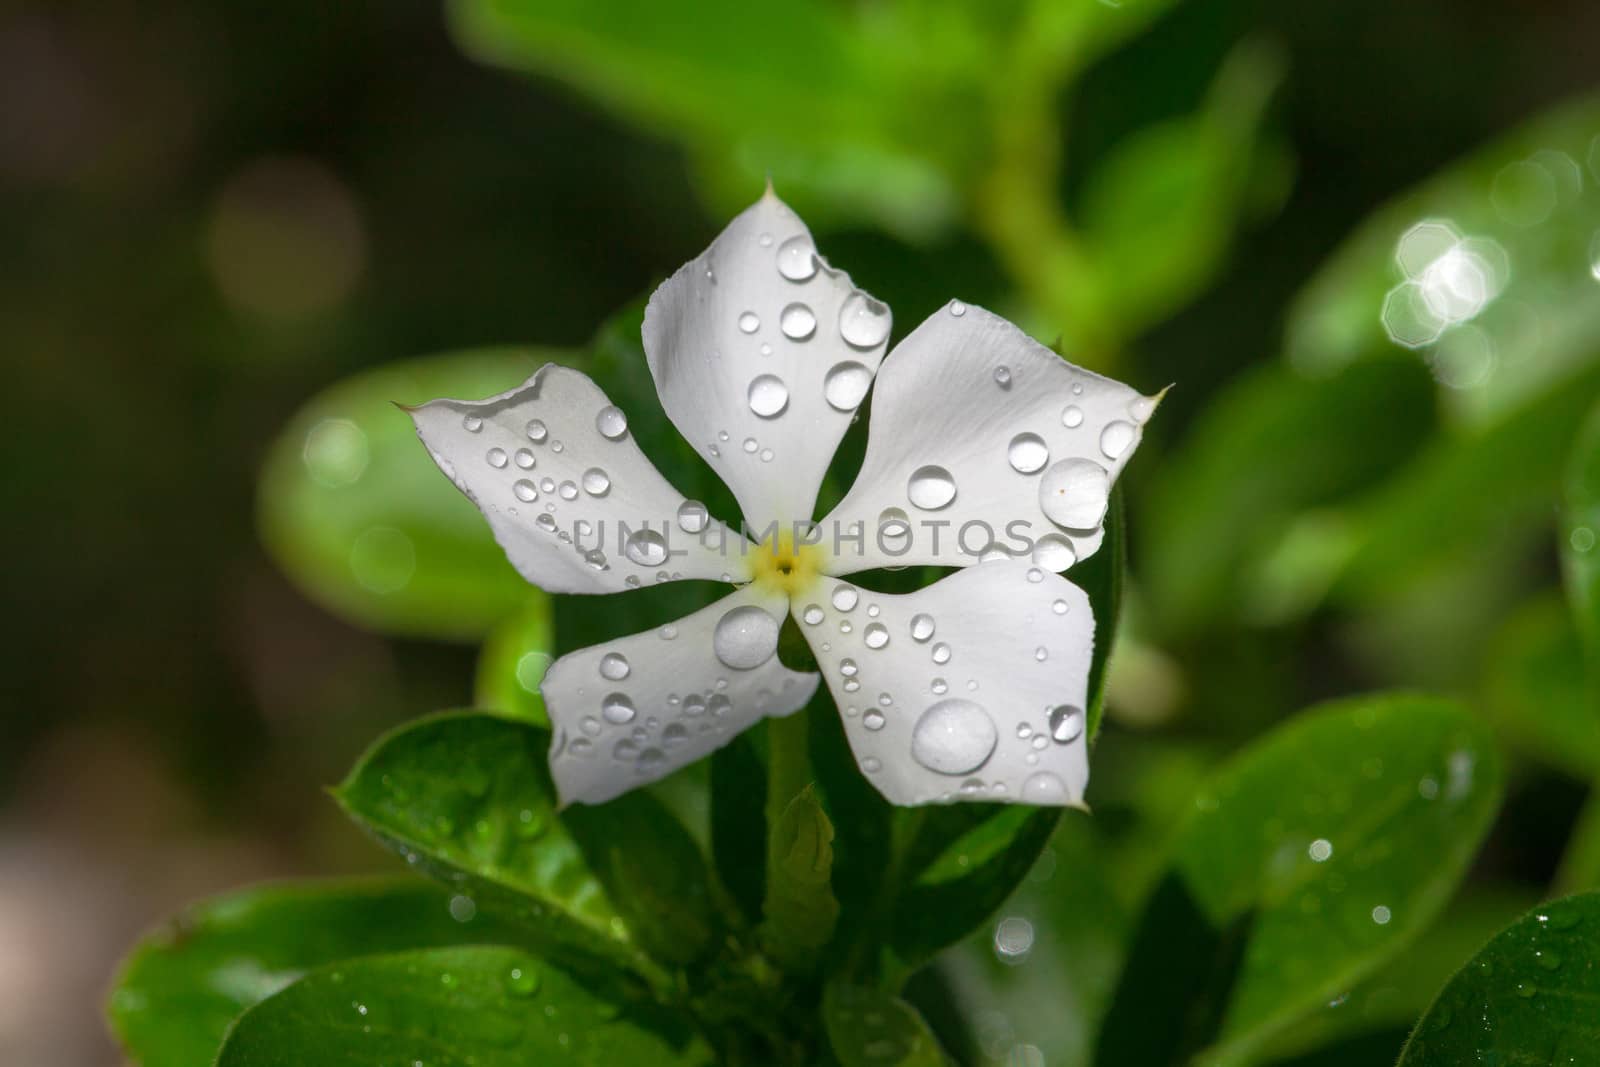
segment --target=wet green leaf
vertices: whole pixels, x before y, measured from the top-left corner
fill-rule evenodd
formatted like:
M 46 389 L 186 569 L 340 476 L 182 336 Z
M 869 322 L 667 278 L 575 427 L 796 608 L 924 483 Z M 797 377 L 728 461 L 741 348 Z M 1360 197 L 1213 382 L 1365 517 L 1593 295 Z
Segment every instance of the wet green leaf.
M 524 926 L 543 955 L 589 967 L 596 959 L 625 964 L 649 975 L 654 970 L 568 828 L 556 816 L 555 795 L 547 767 L 549 732 L 533 725 L 476 713 L 444 713 L 402 727 L 377 740 L 334 794 L 346 813 L 424 873 L 439 879 L 472 899 L 478 909 Z
M 1401 1056 L 1400 1067 L 1450 1067 L 1470 1063 L 1543 1064 L 1590 1064 L 1600 1046 L 1600 1017 L 1594 1009 L 1600 998 L 1600 893 L 1584 893 L 1538 906 L 1497 935 L 1449 981 L 1417 1026 Z
M 537 588 L 529 587 L 530 598 L 523 608 L 497 625 L 487 636 L 479 654 L 474 687 L 474 703 L 478 707 L 547 727 L 549 722 L 539 686 L 546 670 L 553 661 L 555 642 L 553 613 L 550 598 Z
M 381 632 L 450 639 L 476 638 L 529 601 L 529 588 L 510 566 L 478 511 L 432 464 L 409 419 L 395 404 L 415 404 L 439 397 L 484 397 L 516 386 L 547 360 L 565 360 L 565 353 L 526 349 L 488 349 L 404 361 L 358 375 L 330 387 L 307 403 L 280 434 L 263 465 L 257 513 L 263 540 L 282 569 L 308 597 L 354 623 Z
M 927 1025 L 914 1008 L 900 999 L 875 989 L 832 983 L 825 992 L 822 1009 L 823 1021 L 831 1048 L 841 1067 L 947 1067 L 948 1062 Z
M 213 1062 L 229 1023 L 243 1011 L 321 965 L 346 958 L 401 950 L 484 942 L 520 943 L 521 931 L 467 911 L 458 903 L 453 913 L 448 893 L 419 880 L 372 880 L 275 885 L 244 890 L 193 905 L 146 936 L 124 964 L 109 1002 L 109 1018 L 130 1061 L 143 1067 L 205 1067 Z
M 1396 953 L 1437 917 L 1465 870 L 1497 809 L 1501 788 L 1497 758 L 1483 725 L 1453 702 L 1418 696 L 1376 696 L 1340 702 L 1304 713 L 1251 746 L 1203 787 L 1177 838 L 1172 865 L 1146 908 L 1097 1051 L 1100 1064 L 1163 1062 L 1204 1050 L 1203 1063 L 1243 1063 L 1287 1026 L 1343 993 Z
M 421 1063 L 441 1067 L 522 1067 L 533 1062 L 609 1067 L 619 1064 L 708 1064 L 711 1058 L 679 1022 L 646 1015 L 599 995 L 562 970 L 517 949 L 481 946 L 398 953 L 341 962 L 316 970 L 245 1013 L 229 1033 L 216 1067 L 347 1067 Z
M 785 809 L 775 828 L 774 862 L 766 888 L 762 934 L 764 944 L 775 960 L 791 971 L 806 971 L 815 968 L 822 950 L 832 940 L 840 909 L 830 884 L 833 862 L 833 827 L 812 786 L 807 786 Z
M 1589 662 L 1591 693 L 1600 705 L 1600 402 L 1591 410 L 1575 444 L 1566 469 L 1564 484 L 1564 520 L 1561 527 L 1563 565 L 1568 593 Z

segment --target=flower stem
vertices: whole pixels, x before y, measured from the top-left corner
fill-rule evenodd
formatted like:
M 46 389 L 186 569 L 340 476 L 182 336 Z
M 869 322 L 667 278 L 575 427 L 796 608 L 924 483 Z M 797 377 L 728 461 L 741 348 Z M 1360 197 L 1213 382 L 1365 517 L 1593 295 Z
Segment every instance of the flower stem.
M 783 814 L 789 804 L 811 781 L 811 769 L 809 760 L 806 707 L 789 715 L 768 719 L 768 761 L 766 819 L 768 831 L 767 868 L 770 882 L 780 858 L 776 853 L 779 846 L 777 830 Z

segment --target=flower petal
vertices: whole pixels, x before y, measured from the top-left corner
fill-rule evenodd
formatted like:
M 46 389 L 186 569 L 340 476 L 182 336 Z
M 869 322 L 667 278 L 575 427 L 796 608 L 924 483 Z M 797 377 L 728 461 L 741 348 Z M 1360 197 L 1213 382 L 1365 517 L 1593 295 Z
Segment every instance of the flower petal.
M 540 686 L 552 724 L 551 770 L 562 803 L 599 803 L 660 778 L 718 749 L 762 717 L 786 715 L 805 705 L 817 688 L 818 675 L 787 670 L 775 654 L 786 602 L 783 595 L 764 592 L 752 584 L 673 624 L 562 656 L 547 672 Z
M 867 448 L 861 472 L 846 497 L 820 525 L 825 537 L 840 538 L 828 573 L 846 574 L 876 567 L 926 564 L 965 566 L 1002 551 L 1057 573 L 1099 548 L 1109 488 L 1139 443 L 1143 424 L 1160 399 L 1143 397 L 1127 386 L 1073 366 L 995 314 L 954 301 L 918 326 L 888 357 L 876 384 Z M 860 522 L 864 541 L 846 539 Z
M 729 579 L 744 572 L 742 536 L 709 519 L 704 507 L 685 500 L 643 455 L 627 431 L 625 417 L 586 374 L 548 363 L 522 386 L 484 401 L 436 400 L 411 410 L 418 433 L 442 471 L 482 510 L 513 565 L 530 582 L 554 593 L 605 593 L 676 578 Z
M 734 219 L 703 254 L 680 269 L 653 294 L 645 314 L 642 343 L 667 415 L 732 489 L 752 530 L 811 518 L 820 482 L 882 359 L 891 324 L 889 308 L 854 287 L 848 275 L 822 262 L 803 222 L 769 191 L 761 200 Z
M 908 596 L 873 593 L 844 581 L 823 579 L 815 601 L 796 600 L 793 608 L 842 713 L 846 734 L 860 766 L 880 792 L 895 804 L 915 805 L 955 799 L 1022 802 L 1043 805 L 1079 805 L 1087 780 L 1086 705 L 1095 624 L 1086 594 L 1059 576 L 1016 560 L 1002 560 L 957 572 Z

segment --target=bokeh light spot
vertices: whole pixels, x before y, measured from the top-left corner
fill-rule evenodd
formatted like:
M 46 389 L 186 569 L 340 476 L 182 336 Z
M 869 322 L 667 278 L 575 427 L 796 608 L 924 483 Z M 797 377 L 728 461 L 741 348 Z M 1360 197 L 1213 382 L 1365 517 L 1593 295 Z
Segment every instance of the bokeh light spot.
M 373 593 L 387 594 L 399 591 L 409 584 L 415 572 L 416 559 L 415 548 L 411 538 L 401 530 L 386 526 L 376 526 L 368 529 L 358 536 L 352 546 L 349 559 L 352 575 L 362 587 Z
M 340 417 L 320 420 L 307 434 L 302 452 L 303 461 L 310 477 L 319 484 L 331 488 L 345 487 L 358 481 L 367 468 L 370 458 L 367 436 L 354 422 Z

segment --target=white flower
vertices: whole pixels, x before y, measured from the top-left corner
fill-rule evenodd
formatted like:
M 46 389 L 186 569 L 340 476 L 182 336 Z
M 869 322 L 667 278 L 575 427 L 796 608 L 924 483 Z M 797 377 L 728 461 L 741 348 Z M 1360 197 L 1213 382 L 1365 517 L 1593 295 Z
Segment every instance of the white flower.
M 1108 493 L 1156 403 L 1123 385 L 1072 366 L 992 313 L 953 301 L 918 327 L 885 359 L 891 312 L 818 256 L 805 225 L 769 191 L 651 297 L 643 324 L 644 351 L 667 415 L 733 490 L 754 540 L 709 517 L 703 505 L 683 498 L 637 449 L 621 413 L 585 374 L 550 364 L 516 390 L 479 402 L 436 400 L 412 412 L 420 435 L 442 470 L 479 506 L 518 572 L 551 593 L 605 593 L 673 579 L 729 580 L 735 591 L 676 623 L 566 655 L 553 665 L 541 686 L 554 731 L 550 762 L 562 802 L 599 803 L 705 756 L 763 717 L 788 715 L 810 700 L 820 677 L 787 669 L 775 654 L 785 610 L 795 616 L 836 699 L 856 761 L 883 795 L 901 805 L 965 798 L 1079 805 L 1088 776 L 1084 712 L 1095 627 L 1086 595 L 1058 574 L 1099 547 Z M 810 525 L 820 481 L 881 364 L 864 464 L 853 487 L 830 515 Z M 909 596 L 874 593 L 842 578 L 868 569 L 917 564 L 964 568 Z

